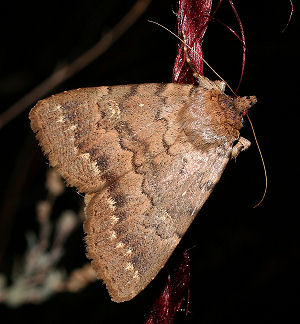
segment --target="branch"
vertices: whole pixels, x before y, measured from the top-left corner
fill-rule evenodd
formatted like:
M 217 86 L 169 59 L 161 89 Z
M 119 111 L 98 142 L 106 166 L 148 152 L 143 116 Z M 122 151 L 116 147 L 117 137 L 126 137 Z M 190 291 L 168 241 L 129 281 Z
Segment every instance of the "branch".
M 129 11 L 112 30 L 107 33 L 92 47 L 79 57 L 69 64 L 62 67 L 56 71 L 32 90 L 6 110 L 5 112 L 0 115 L 0 129 L 4 127 L 8 123 L 21 113 L 29 106 L 40 98 L 46 95 L 50 91 L 61 83 L 68 79 L 91 63 L 111 47 L 137 20 L 145 11 L 152 0 L 138 0 Z

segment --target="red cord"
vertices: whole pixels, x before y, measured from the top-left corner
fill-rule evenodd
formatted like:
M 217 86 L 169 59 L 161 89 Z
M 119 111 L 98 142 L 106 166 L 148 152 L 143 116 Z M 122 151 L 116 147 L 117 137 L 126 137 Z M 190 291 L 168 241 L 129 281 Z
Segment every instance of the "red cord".
M 198 74 L 203 75 L 203 54 L 201 45 L 209 22 L 213 19 L 218 9 L 223 0 L 219 0 L 212 14 L 211 15 L 212 4 L 212 0 L 178 0 L 177 23 L 178 23 L 177 30 L 178 35 L 182 38 L 184 33 L 186 44 L 194 50 L 187 50 L 192 65 Z M 176 314 L 181 308 L 185 300 L 186 315 L 188 314 L 189 302 L 189 286 L 191 274 L 190 271 L 190 263 L 189 250 L 186 250 L 183 254 L 177 265 L 173 268 L 168 276 L 168 280 L 161 294 L 155 301 L 151 311 L 144 324 L 169 324 L 173 323 Z M 180 42 L 177 49 L 177 54 L 174 65 L 172 79 L 174 83 L 183 83 L 196 84 L 197 80 L 194 78 L 193 73 L 186 61 L 184 48 L 184 44 Z M 224 25 L 237 36 L 243 45 L 243 52 L 241 74 L 237 89 L 238 89 L 241 83 L 243 76 L 245 64 L 245 57 L 246 49 L 244 32 L 241 20 L 233 3 L 233 0 L 228 0 L 239 24 L 241 36 L 240 37 L 229 27 Z
M 201 45 L 209 22 L 211 17 L 210 15 L 212 4 L 212 0 L 179 0 L 178 5 L 177 19 L 178 23 L 178 35 L 182 37 L 183 33 L 185 34 L 187 44 L 194 49 L 194 51 L 188 50 L 188 53 L 191 60 L 191 63 L 194 68 L 199 74 L 203 75 L 203 69 L 202 50 Z M 189 66 L 186 61 L 183 43 L 179 43 L 173 70 L 173 83 L 183 83 L 196 84 L 196 81 Z
M 186 299 L 186 316 L 188 312 L 189 300 L 190 265 L 190 261 L 189 252 L 187 249 L 183 254 L 181 259 L 176 266 L 172 269 L 172 273 L 168 275 L 168 279 L 163 291 L 160 295 L 155 301 L 153 306 L 151 312 L 146 320 L 145 324 L 172 324 L 175 317 L 176 312 L 180 311 L 183 303 Z
M 181 308 L 184 301 L 186 301 L 185 310 L 188 315 L 189 301 L 190 263 L 189 251 L 187 249 L 183 254 L 177 265 L 172 269 L 162 293 L 155 301 L 151 312 L 145 322 L 145 324 L 168 324 L 173 323 L 175 315 Z M 177 20 L 178 24 L 178 34 L 180 37 L 184 33 L 188 45 L 192 47 L 195 51 L 188 51 L 191 63 L 195 69 L 199 74 L 203 75 L 203 65 L 201 44 L 209 22 L 211 18 L 210 14 L 212 5 L 212 0 L 178 0 Z M 173 71 L 173 83 L 196 83 L 193 73 L 186 61 L 183 43 L 179 43 Z

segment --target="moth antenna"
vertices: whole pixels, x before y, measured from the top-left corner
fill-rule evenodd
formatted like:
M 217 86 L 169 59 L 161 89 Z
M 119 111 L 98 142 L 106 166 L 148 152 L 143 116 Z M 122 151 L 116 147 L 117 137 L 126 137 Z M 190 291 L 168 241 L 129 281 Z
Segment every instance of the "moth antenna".
M 159 26 L 164 29 L 170 33 L 174 36 L 185 45 L 186 48 L 188 48 L 195 53 L 200 57 L 199 53 L 186 43 L 185 39 L 183 39 L 181 38 L 173 32 L 166 27 L 157 22 L 150 20 L 147 21 L 154 24 L 155 24 Z M 212 67 L 202 56 L 203 63 L 204 62 L 207 66 L 218 78 L 224 82 L 232 93 L 236 96 L 237 96 L 233 89 L 230 86 Z M 194 74 L 196 73 L 198 77 L 204 77 L 202 76 L 201 76 L 197 73 L 192 65 L 191 65 L 189 57 L 187 54 L 187 52 L 185 48 L 185 53 L 189 61 L 187 59 L 187 62 L 191 68 Z M 185 38 L 184 33 L 183 36 Z
M 204 58 L 202 58 L 204 63 L 208 66 L 211 71 L 216 74 L 216 76 L 220 78 L 227 86 L 231 92 L 232 92 L 234 96 L 238 96 L 237 95 L 233 89 L 231 87 L 224 79 L 224 78 L 221 77 L 212 67 Z M 197 55 L 199 55 L 198 52 Z M 191 49 L 190 46 L 189 48 Z M 192 50 L 195 52 L 193 49 Z
M 264 171 L 265 179 L 265 187 L 264 192 L 262 196 L 262 197 L 258 203 L 253 206 L 253 208 L 255 208 L 259 206 L 263 201 L 266 195 L 267 190 L 268 186 L 268 180 L 266 167 L 262 153 L 257 139 L 253 125 L 251 120 L 248 114 L 246 114 L 247 117 L 252 130 L 255 142 L 258 149 L 259 153 L 262 163 Z
M 190 67 L 193 72 L 193 76 L 196 78 L 199 78 L 200 76 L 200 74 L 196 71 L 194 67 L 191 63 L 191 60 L 189 56 L 187 51 L 188 45 L 187 45 L 185 33 L 182 31 L 184 47 L 184 51 L 186 56 L 186 61 Z

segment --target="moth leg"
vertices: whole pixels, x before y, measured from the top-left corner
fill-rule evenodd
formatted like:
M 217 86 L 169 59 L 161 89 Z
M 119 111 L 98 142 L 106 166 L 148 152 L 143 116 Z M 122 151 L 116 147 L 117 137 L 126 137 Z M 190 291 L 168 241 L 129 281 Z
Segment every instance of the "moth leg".
M 251 144 L 251 142 L 245 138 L 241 137 L 237 140 L 239 141 L 234 145 L 232 149 L 231 158 L 232 158 L 236 159 L 240 152 L 245 150 L 249 148 Z

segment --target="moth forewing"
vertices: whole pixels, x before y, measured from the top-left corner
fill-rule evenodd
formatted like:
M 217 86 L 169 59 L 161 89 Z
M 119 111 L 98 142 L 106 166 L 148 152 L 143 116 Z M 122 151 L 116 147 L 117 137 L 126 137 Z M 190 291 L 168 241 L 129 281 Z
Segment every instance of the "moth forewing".
M 119 302 L 130 300 L 146 287 L 164 265 L 219 179 L 230 157 L 235 156 L 244 148 L 243 141 L 233 148 L 235 142 L 239 140 L 239 130 L 241 126 L 241 113 L 249 108 L 253 102 L 248 98 L 236 100 L 225 95 L 222 89 L 206 89 L 202 87 L 184 84 L 141 84 L 88 88 L 68 91 L 52 96 L 37 103 L 30 113 L 31 127 L 36 133 L 40 144 L 50 163 L 70 184 L 86 194 L 86 217 L 84 228 L 86 234 L 87 254 L 90 259 L 99 279 L 103 279 L 113 300 Z

